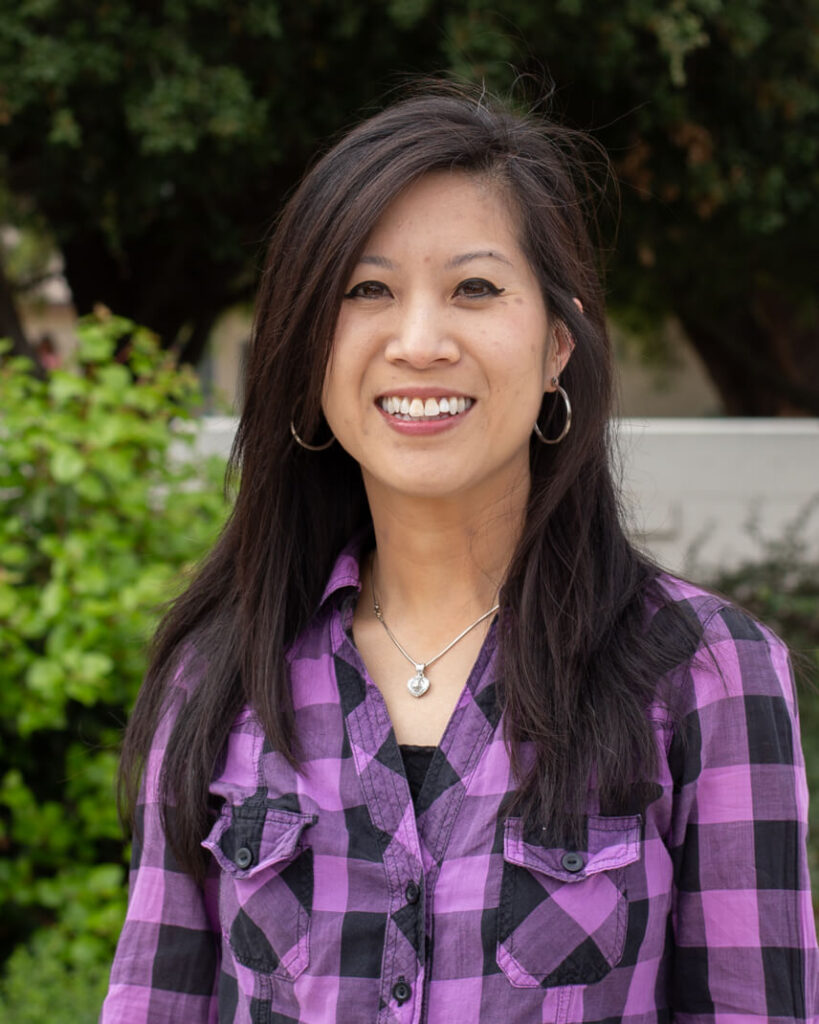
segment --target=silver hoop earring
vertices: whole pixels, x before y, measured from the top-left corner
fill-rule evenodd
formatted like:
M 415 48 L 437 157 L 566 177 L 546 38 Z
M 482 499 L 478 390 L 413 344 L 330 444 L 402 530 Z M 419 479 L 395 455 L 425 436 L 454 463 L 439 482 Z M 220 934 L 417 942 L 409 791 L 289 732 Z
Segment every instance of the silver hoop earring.
M 570 430 L 572 418 L 572 413 L 571 404 L 567 392 L 558 384 L 558 378 L 553 377 L 551 382 L 555 389 L 560 395 L 563 400 L 565 407 L 565 422 L 562 430 L 556 438 L 552 439 L 546 438 L 541 431 L 536 420 L 533 430 L 536 436 L 541 443 L 552 445 L 560 443 L 566 437 Z
M 295 427 L 293 418 L 290 419 L 290 429 L 292 436 L 298 445 L 306 450 L 314 452 L 319 452 L 328 449 L 336 440 L 332 434 L 328 441 L 319 445 L 314 445 L 303 440 L 298 433 Z M 295 407 L 294 414 L 295 416 Z

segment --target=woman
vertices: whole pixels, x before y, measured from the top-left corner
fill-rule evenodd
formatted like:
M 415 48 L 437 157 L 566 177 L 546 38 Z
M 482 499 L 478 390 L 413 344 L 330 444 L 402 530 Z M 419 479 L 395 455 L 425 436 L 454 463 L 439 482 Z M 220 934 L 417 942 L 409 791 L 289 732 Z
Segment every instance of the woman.
M 111 1022 L 481 1022 L 814 1019 L 817 957 L 805 858 L 806 794 L 787 653 L 768 631 L 719 599 L 663 574 L 623 536 L 606 443 L 612 372 L 601 290 L 574 180 L 578 168 L 568 133 L 444 89 L 399 103 L 353 130 L 316 164 L 288 204 L 273 236 L 262 284 L 234 462 L 242 468 L 236 508 L 208 562 L 162 625 L 149 674 L 126 735 L 122 774 L 136 810 L 131 900 L 101 1020 Z

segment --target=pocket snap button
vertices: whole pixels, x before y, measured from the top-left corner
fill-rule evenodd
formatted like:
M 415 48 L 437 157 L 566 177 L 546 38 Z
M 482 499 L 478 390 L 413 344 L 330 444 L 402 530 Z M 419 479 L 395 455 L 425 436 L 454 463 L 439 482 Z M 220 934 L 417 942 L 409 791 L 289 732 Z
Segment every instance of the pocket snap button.
M 235 862 L 238 867 L 243 870 L 247 868 L 252 864 L 253 858 L 252 851 L 246 847 L 242 847 L 237 850 L 235 857 Z
M 416 904 L 420 895 L 420 888 L 414 880 L 407 883 L 405 890 L 405 898 L 409 904 Z
M 570 851 L 563 854 L 561 861 L 563 868 L 567 871 L 573 873 L 578 873 L 583 869 L 584 865 L 583 857 L 578 852 Z

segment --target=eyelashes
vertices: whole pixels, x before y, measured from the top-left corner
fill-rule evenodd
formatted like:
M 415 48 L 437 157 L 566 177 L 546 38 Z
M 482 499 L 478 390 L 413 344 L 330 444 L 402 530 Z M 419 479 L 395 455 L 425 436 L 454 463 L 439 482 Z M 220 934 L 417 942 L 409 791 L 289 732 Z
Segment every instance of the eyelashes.
M 362 298 L 369 299 L 380 298 L 391 294 L 387 286 L 380 282 L 369 280 L 357 284 L 342 296 L 346 299 Z
M 471 300 L 501 295 L 505 290 L 482 278 L 470 278 L 458 283 L 453 293 L 453 297 L 459 295 Z M 393 296 L 388 286 L 382 282 L 374 280 L 366 280 L 355 285 L 344 295 L 344 299 L 377 299 Z
M 486 279 L 478 278 L 471 278 L 461 282 L 456 290 L 471 298 L 479 298 L 491 295 L 496 296 L 501 294 L 506 290 L 496 286 Z

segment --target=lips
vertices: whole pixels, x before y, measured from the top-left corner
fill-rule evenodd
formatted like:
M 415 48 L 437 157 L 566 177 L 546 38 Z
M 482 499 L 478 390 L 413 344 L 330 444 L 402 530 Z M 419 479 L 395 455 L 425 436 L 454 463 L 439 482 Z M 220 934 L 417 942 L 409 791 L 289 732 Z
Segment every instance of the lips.
M 391 395 L 381 397 L 378 401 L 380 408 L 389 415 L 408 422 L 450 418 L 463 414 L 473 405 L 473 399 L 463 396 L 422 397 L 405 395 Z

